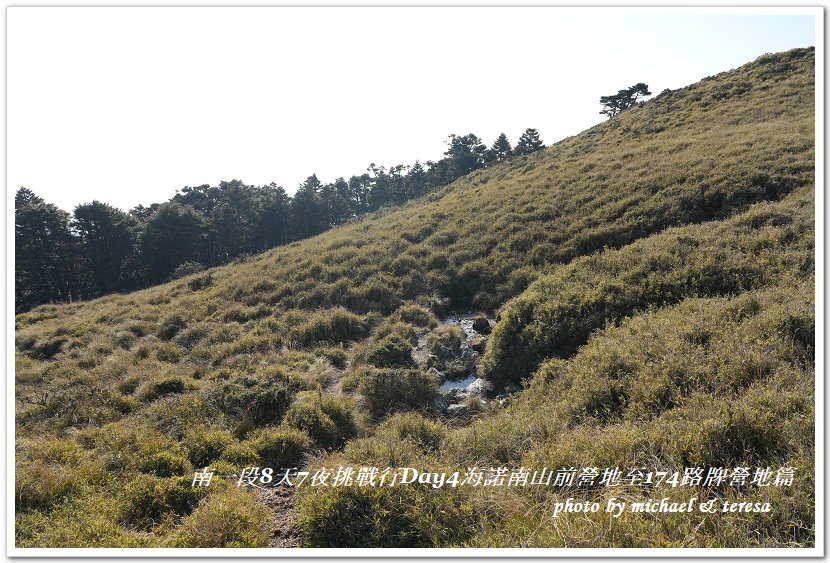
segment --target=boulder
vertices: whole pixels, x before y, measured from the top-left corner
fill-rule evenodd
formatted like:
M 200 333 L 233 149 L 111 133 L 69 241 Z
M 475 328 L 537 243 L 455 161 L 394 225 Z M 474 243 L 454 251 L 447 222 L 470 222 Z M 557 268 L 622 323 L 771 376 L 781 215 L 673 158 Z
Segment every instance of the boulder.
M 446 413 L 449 416 L 464 416 L 469 414 L 470 410 L 467 406 L 460 404 L 452 404 L 447 408 Z
M 478 361 L 479 357 L 479 353 L 467 345 L 465 343 L 462 347 L 462 352 L 461 357 L 462 361 L 469 363 Z
M 437 411 L 444 414 L 447 410 L 449 405 L 447 400 L 444 396 L 440 394 L 436 394 L 433 400 L 433 408 Z
M 472 326 L 474 330 L 480 334 L 486 335 L 491 332 L 491 327 L 489 321 L 483 315 L 479 315 L 474 321 Z
M 444 395 L 448 403 L 452 404 L 456 404 L 462 402 L 467 398 L 467 394 L 465 389 L 458 388 L 454 388 L 445 393 Z
M 481 378 L 477 378 L 477 379 L 468 385 L 466 389 L 466 395 L 473 397 L 480 397 L 485 395 L 492 390 L 492 384 L 489 382 Z
M 452 349 L 442 344 L 441 344 L 439 348 L 436 352 L 436 355 L 439 360 L 447 360 L 453 358 L 455 355 Z
M 480 355 L 484 354 L 486 345 L 486 338 L 480 337 L 480 336 L 470 340 L 468 344 L 470 348 L 476 352 Z

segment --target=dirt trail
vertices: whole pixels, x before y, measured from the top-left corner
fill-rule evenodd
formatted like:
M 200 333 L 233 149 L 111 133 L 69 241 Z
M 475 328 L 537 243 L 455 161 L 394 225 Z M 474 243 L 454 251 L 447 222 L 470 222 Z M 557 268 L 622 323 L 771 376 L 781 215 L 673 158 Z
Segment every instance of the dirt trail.
M 269 525 L 270 534 L 269 541 L 269 547 L 303 547 L 303 538 L 298 526 L 294 509 L 294 497 L 292 487 L 262 487 L 257 490 L 258 501 L 270 512 Z M 440 320 L 440 326 L 458 326 L 463 330 L 466 341 L 481 335 L 472 328 L 475 320 L 479 313 L 470 311 L 462 311 L 448 315 Z M 427 338 L 431 331 L 425 330 L 419 337 L 418 343 L 413 350 L 413 358 L 419 367 L 424 368 L 430 357 L 430 353 L 426 346 Z M 341 390 L 341 382 L 339 377 L 327 385 L 325 389 L 327 393 L 339 394 Z M 469 381 L 465 381 L 460 382 L 466 385 Z
M 269 529 L 270 527 L 269 547 L 303 547 L 302 536 L 298 527 L 294 510 L 294 501 L 293 488 L 280 486 L 278 487 L 265 487 L 257 490 L 259 501 L 269 509 L 270 514 Z

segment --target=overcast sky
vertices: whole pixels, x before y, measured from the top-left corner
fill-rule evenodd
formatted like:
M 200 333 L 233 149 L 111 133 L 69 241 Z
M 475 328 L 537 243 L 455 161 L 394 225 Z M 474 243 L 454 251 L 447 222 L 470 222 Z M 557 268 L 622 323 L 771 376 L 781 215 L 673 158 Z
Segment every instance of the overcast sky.
M 368 164 L 389 165 L 441 158 L 449 133 L 475 133 L 488 144 L 503 130 L 514 144 L 527 127 L 537 128 L 547 145 L 602 121 L 598 98 L 638 82 L 646 82 L 655 94 L 741 65 L 765 53 L 815 45 L 815 18 L 811 15 L 689 15 L 685 12 L 595 11 L 540 8 L 56 8 L 7 7 L 7 186 L 11 193 L 22 185 L 67 210 L 96 198 L 122 208 L 168 200 L 178 188 L 235 179 L 258 185 L 276 182 L 292 194 L 300 182 L 314 172 L 323 182 L 364 172 Z

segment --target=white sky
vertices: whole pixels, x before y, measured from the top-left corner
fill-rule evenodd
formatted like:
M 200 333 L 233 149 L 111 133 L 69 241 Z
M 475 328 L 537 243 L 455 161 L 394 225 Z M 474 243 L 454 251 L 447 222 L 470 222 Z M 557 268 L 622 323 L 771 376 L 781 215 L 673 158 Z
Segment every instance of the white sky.
M 727 16 L 645 15 L 640 11 L 570 11 L 558 8 L 54 8 L 7 7 L 7 188 L 11 193 L 23 185 L 66 210 L 96 198 L 123 208 L 168 200 L 178 188 L 237 178 L 257 186 L 275 181 L 292 193 L 303 179 L 314 172 L 324 181 L 362 173 L 371 162 L 384 166 L 441 158 L 448 133 L 476 133 L 489 145 L 502 130 L 514 144 L 525 127 L 536 127 L 547 145 L 602 121 L 598 98 L 642 80 L 655 94 L 746 63 L 762 54 L 816 44 L 814 16 Z

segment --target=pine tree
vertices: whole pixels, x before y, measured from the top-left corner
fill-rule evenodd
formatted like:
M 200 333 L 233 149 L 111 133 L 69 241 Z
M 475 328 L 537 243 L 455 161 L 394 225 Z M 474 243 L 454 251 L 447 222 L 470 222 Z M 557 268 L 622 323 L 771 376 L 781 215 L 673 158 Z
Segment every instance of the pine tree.
M 483 166 L 486 147 L 476 135 L 471 133 L 463 136 L 451 134 L 447 143 L 449 146 L 447 150 L 444 154 L 447 158 L 449 166 L 450 173 L 453 179 L 463 176 Z
M 320 194 L 323 185 L 314 173 L 302 183 L 292 198 L 291 207 L 292 239 L 297 240 L 315 235 L 323 231 L 325 216 L 321 203 Z
M 26 188 L 21 188 L 17 193 L 15 199 L 15 308 L 18 313 L 38 304 L 71 300 L 78 295 L 75 280 L 75 241 L 69 229 L 68 213 L 45 201 Z
M 411 168 L 406 178 L 407 188 L 406 186 L 407 197 L 413 199 L 421 196 L 426 192 L 427 172 L 425 168 L 417 159 L 415 163 Z
M 527 155 L 542 149 L 544 145 L 537 130 L 529 127 L 522 135 L 513 152 L 518 155 Z
M 190 207 L 172 201 L 162 204 L 147 220 L 140 238 L 141 255 L 146 265 L 150 281 L 157 282 L 166 280 L 177 266 L 187 261 L 205 263 L 205 243 L 207 228 L 207 223 L 202 214 Z
M 260 250 L 287 243 L 289 238 L 290 198 L 282 187 L 273 182 L 269 185 L 260 188 L 259 197 L 259 220 L 257 226 L 257 239 Z
M 616 95 L 604 96 L 600 97 L 600 103 L 604 106 L 600 114 L 608 115 L 609 119 L 612 117 L 636 104 L 639 99 L 645 96 L 652 95 L 645 83 L 638 83 L 628 88 L 620 90 Z
M 81 261 L 81 269 L 85 271 L 92 283 L 91 292 L 97 296 L 129 286 L 133 280 L 127 279 L 131 274 L 127 268 L 129 260 L 136 248 L 138 223 L 134 217 L 120 210 L 99 201 L 76 206 L 73 213 L 72 226 L 78 238 L 78 245 Z
M 501 133 L 497 138 L 488 152 L 487 158 L 488 162 L 500 162 L 513 155 L 513 149 L 505 133 Z

